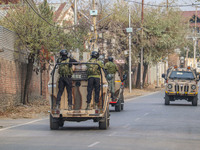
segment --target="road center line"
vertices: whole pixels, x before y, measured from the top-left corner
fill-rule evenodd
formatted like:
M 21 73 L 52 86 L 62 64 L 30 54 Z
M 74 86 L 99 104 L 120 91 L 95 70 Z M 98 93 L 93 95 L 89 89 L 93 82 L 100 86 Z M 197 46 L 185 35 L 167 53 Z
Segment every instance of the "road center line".
M 131 125 L 129 124 L 127 124 L 123 126 L 123 128 L 127 128 Z
M 101 142 L 96 142 L 92 144 L 87 147 L 92 147 L 100 143 Z
M 142 116 L 146 116 L 150 114 L 149 113 L 146 113 Z
M 30 124 L 41 121 L 42 120 L 44 120 L 49 119 L 47 118 L 45 119 L 39 119 L 28 122 L 23 124 L 19 124 L 17 125 L 4 128 L 0 129 L 0 131 L 2 131 L 14 128 L 26 125 Z
M 140 118 L 136 118 L 135 121 L 141 120 L 140 119 Z
M 109 136 L 113 136 L 118 132 L 114 132 L 110 134 L 109 135 Z

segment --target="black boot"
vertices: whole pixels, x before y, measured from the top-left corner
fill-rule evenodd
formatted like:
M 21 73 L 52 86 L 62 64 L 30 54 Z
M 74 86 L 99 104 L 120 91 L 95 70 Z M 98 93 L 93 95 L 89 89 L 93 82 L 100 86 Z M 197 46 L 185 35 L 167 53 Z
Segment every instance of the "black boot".
M 68 111 L 71 111 L 72 109 L 72 105 L 68 105 Z
M 86 111 L 87 110 L 91 109 L 90 108 L 90 103 L 87 103 Z

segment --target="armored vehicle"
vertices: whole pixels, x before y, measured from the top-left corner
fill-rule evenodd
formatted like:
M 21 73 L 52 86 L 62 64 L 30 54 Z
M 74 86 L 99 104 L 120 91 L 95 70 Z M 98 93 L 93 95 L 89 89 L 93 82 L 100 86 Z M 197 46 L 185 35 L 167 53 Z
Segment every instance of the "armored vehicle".
M 108 88 L 108 84 L 104 76 L 104 73 L 102 69 L 100 69 L 101 74 L 100 97 L 99 101 L 98 108 L 95 108 L 94 103 L 94 91 L 92 96 L 91 105 L 91 109 L 87 110 L 86 111 L 87 102 L 86 104 L 87 96 L 87 84 L 88 86 L 87 69 L 86 64 L 97 65 L 99 64 L 95 63 L 57 63 L 53 69 L 50 80 L 48 84 L 48 87 L 50 95 L 50 103 L 51 107 L 50 116 L 50 129 L 54 130 L 58 129 L 64 125 L 64 121 L 72 121 L 79 122 L 88 120 L 92 120 L 99 123 L 99 128 L 102 129 L 107 129 L 109 126 L 109 109 Z M 61 99 L 60 109 L 56 109 L 56 101 L 58 90 L 58 79 L 59 81 L 58 66 L 62 64 L 75 64 L 77 65 L 73 66 L 72 87 L 72 110 L 68 110 L 68 105 L 67 94 L 66 90 L 64 91 L 62 96 Z
M 196 70 L 190 67 L 184 68 L 179 68 L 176 66 L 175 66 L 168 69 L 167 74 L 162 74 L 162 77 L 165 78 L 166 83 L 165 92 L 165 98 L 164 96 L 165 101 L 165 105 L 169 105 L 170 103 L 170 101 L 181 100 L 186 100 L 193 103 L 192 104 L 193 106 L 197 106 L 198 102 L 198 85 L 199 77 L 196 73 Z
M 123 75 L 122 79 L 122 81 L 120 76 L 117 72 L 115 75 L 115 92 L 114 97 L 115 97 L 113 101 L 112 98 L 108 98 L 110 99 L 110 105 L 113 107 L 115 107 L 115 111 L 117 112 L 121 112 L 119 111 L 124 110 L 124 84 L 123 82 L 127 79 L 127 75 Z

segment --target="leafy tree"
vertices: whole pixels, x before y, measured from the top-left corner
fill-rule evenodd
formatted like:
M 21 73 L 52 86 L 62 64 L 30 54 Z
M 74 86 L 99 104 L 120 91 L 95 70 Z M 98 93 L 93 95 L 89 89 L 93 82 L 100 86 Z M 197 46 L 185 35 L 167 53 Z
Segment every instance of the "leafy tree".
M 26 5 L 22 6 L 14 6 L 8 11 L 8 15 L 2 20 L 0 22 L 1 25 L 11 30 L 15 31 L 15 32 L 18 36 L 17 40 L 16 41 L 16 45 L 22 50 L 27 50 L 28 54 L 28 61 L 26 75 L 24 90 L 24 94 L 22 100 L 23 104 L 26 104 L 28 101 L 27 97 L 29 91 L 29 87 L 31 79 L 33 67 L 33 65 L 35 61 L 39 62 L 40 58 L 40 51 L 43 46 L 46 49 L 50 52 L 54 52 L 59 49 L 60 43 L 59 45 L 59 41 L 56 39 L 59 39 L 59 30 L 53 26 L 51 26 L 39 17 L 29 6 Z M 41 16 L 43 16 L 48 22 L 53 24 L 53 14 L 52 10 L 48 5 L 46 0 L 44 2 L 40 4 L 37 11 L 40 12 Z
M 144 22 L 143 26 L 144 32 L 142 37 L 141 34 L 141 5 L 135 5 L 137 4 L 131 6 L 131 10 L 132 18 L 131 20 L 134 31 L 132 35 L 132 46 L 133 44 L 132 58 L 133 66 L 136 61 L 140 69 L 140 63 L 139 59 L 141 47 L 143 47 L 144 51 L 144 74 L 143 79 L 145 79 L 147 71 L 148 65 L 150 63 L 155 63 L 161 60 L 166 57 L 169 53 L 173 53 L 175 48 L 181 48 L 187 46 L 187 43 L 185 38 L 187 30 L 187 26 L 183 19 L 179 10 L 173 8 L 169 8 L 168 12 L 164 9 L 160 7 L 154 8 L 156 7 L 145 7 L 144 14 Z M 114 37 L 117 42 L 116 47 L 114 52 L 112 51 L 115 55 L 119 57 L 123 57 L 123 50 L 128 49 L 128 39 L 127 41 L 128 35 L 123 30 L 128 27 L 128 18 L 127 11 L 128 5 L 122 1 L 118 0 L 113 6 L 112 10 L 110 11 L 114 14 L 101 23 L 102 28 L 107 29 L 108 37 L 106 38 L 112 38 Z M 137 86 L 139 87 L 139 78 L 140 70 L 138 69 L 138 79 L 137 77 L 138 82 Z M 105 12 L 104 16 L 108 15 Z

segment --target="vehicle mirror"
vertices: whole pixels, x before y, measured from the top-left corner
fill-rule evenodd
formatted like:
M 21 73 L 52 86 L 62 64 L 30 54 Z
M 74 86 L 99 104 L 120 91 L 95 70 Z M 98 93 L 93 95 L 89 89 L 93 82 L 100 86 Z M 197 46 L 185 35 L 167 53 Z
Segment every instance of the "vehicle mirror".
M 197 76 L 197 81 L 199 81 L 200 80 L 200 76 Z
M 124 74 L 123 77 L 122 82 L 124 82 L 127 78 L 127 74 Z
M 162 73 L 162 78 L 164 78 L 165 80 L 165 76 L 167 75 L 163 74 Z

